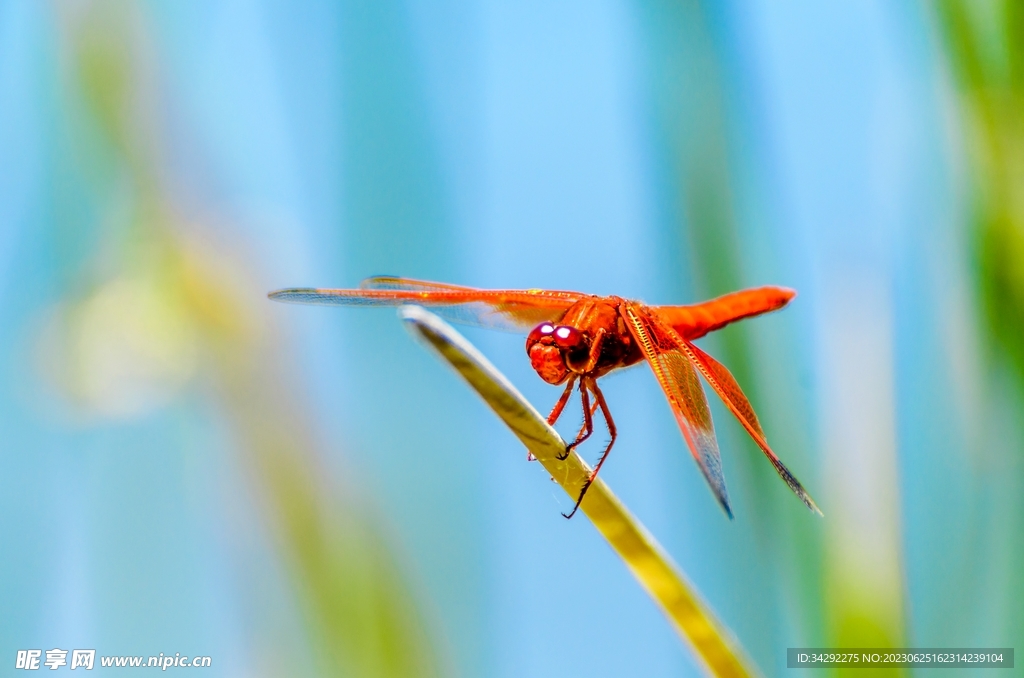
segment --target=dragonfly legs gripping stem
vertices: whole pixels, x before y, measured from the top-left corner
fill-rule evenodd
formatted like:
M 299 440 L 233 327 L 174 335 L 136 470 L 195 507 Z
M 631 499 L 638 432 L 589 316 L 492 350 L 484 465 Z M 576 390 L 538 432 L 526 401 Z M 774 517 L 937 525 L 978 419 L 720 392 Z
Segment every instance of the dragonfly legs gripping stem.
M 582 486 L 580 494 L 570 514 L 561 514 L 567 519 L 572 518 L 578 509 L 587 491 L 597 476 L 603 464 L 617 437 L 617 430 L 602 392 L 594 380 L 589 381 L 581 380 L 581 385 L 586 382 L 588 388 L 593 391 L 596 401 L 596 405 L 600 407 L 610 434 L 610 439 L 589 476 Z M 590 413 L 590 408 L 585 406 L 585 412 Z
M 593 432 L 593 415 L 596 410 L 596 404 L 592 407 L 590 401 L 586 378 L 580 378 L 579 387 L 581 398 L 581 403 L 584 415 L 584 422 L 574 441 L 567 446 L 563 454 L 557 456 L 558 460 L 563 460 L 567 459 L 572 450 L 585 441 Z
M 574 387 L 576 379 L 574 374 L 568 381 L 565 389 L 548 416 L 547 423 L 553 427 L 560 417 L 570 397 Z M 527 461 L 536 461 L 534 455 L 528 451 L 527 457 Z

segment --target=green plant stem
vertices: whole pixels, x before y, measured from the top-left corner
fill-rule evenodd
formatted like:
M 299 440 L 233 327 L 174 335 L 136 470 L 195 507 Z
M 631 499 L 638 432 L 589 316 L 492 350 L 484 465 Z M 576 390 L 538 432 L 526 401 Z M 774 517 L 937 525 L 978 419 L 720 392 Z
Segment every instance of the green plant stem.
M 715 617 L 676 565 L 653 537 L 616 497 L 599 477 L 590 487 L 580 508 L 623 560 L 703 663 L 710 675 L 725 677 L 754 676 L 757 672 L 734 637 Z M 588 465 L 574 452 L 562 461 L 558 458 L 565 453 L 566 443 L 541 415 L 489 361 L 468 341 L 438 317 L 419 307 L 410 306 L 400 309 L 399 315 L 448 362 L 479 394 L 575 502 L 590 472 Z

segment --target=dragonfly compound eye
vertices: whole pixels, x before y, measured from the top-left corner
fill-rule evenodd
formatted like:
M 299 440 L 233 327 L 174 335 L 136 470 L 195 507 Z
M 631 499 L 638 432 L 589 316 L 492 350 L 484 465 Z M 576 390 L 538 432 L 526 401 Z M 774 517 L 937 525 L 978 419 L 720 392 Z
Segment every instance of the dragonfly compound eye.
M 584 341 L 582 333 L 575 328 L 568 326 L 560 326 L 554 329 L 554 336 L 555 344 L 563 349 L 570 350 L 580 347 Z
M 545 337 L 552 337 L 556 329 L 550 322 L 544 322 L 539 325 L 530 332 L 527 341 L 527 348 L 528 348 Z

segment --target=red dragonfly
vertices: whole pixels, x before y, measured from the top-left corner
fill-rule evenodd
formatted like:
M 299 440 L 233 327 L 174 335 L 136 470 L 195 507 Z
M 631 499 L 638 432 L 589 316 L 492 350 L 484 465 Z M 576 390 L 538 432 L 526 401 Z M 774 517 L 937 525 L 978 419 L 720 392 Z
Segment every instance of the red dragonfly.
M 722 508 L 732 517 L 711 416 L 700 378 L 704 378 L 759 446 L 787 485 L 813 512 L 822 513 L 800 483 L 772 451 L 752 407 L 730 371 L 692 342 L 730 323 L 783 308 L 796 294 L 792 289 L 770 286 L 738 291 L 696 305 L 652 306 L 615 296 L 600 296 L 568 291 L 529 290 L 490 290 L 394 277 L 375 277 L 364 280 L 358 289 L 286 289 L 269 293 L 271 299 L 296 303 L 363 306 L 421 305 L 453 322 L 504 330 L 529 332 L 525 347 L 534 369 L 546 383 L 566 386 L 547 419 L 552 426 L 560 417 L 575 387 L 580 393 L 584 422 L 574 441 L 567 446 L 565 456 L 594 432 L 593 418 L 599 408 L 611 436 L 567 518 L 574 515 L 590 485 L 596 477 L 617 437 L 615 424 L 597 380 L 611 371 L 647 360 L 669 402 L 686 443 Z

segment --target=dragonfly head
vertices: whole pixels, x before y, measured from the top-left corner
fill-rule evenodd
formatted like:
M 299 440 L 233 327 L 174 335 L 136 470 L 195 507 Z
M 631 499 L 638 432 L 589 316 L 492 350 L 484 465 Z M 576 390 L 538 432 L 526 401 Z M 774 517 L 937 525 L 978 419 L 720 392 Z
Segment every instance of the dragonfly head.
M 567 325 L 557 326 L 549 322 L 544 322 L 537 326 L 529 335 L 525 346 L 533 367 L 544 381 L 551 384 L 561 384 L 569 375 L 568 359 L 586 348 L 585 336 L 577 329 Z

